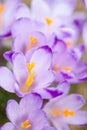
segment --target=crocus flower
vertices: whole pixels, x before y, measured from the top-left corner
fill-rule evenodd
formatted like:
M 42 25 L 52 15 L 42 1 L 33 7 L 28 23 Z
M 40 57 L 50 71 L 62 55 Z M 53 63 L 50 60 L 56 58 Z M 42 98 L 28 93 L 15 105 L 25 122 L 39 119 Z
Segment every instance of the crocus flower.
M 36 94 L 33 93 L 33 94 L 26 95 L 26 96 L 22 98 L 19 104 L 14 100 L 9 100 L 7 104 L 6 111 L 7 116 L 8 118 L 11 122 L 6 123 L 4 126 L 2 126 L 1 130 L 20 130 L 18 129 L 23 130 L 41 130 L 46 126 L 48 126 L 48 122 L 46 116 L 42 110 L 41 111 L 42 104 L 42 100 L 40 96 Z
M 87 112 L 86 112 L 82 110 L 79 109 L 84 105 L 85 102 L 82 96 L 78 94 L 72 94 L 70 95 L 65 95 L 58 97 L 55 98 L 50 100 L 44 107 L 44 111 L 45 111 L 49 119 L 49 120 L 54 127 L 56 127 L 57 130 L 69 130 L 68 124 L 77 125 L 87 125 Z
M 53 55 L 53 67 L 52 67 L 54 71 L 56 77 L 56 81 L 60 82 L 66 80 L 71 83 L 77 83 L 83 81 L 87 79 L 87 63 L 80 61 L 80 59 L 79 59 L 81 54 L 80 51 L 83 51 L 84 48 L 83 47 L 79 48 L 82 50 L 77 49 L 69 52 L 69 50 L 68 52 L 65 44 L 63 41 L 59 40 L 58 41 L 56 40 L 53 50 L 54 50 Z
M 34 22 L 27 18 L 22 18 L 18 20 L 14 22 L 14 23 L 11 30 L 12 34 L 13 40 L 12 50 L 14 51 L 18 51 L 18 52 L 20 51 L 24 53 L 25 55 L 26 53 L 27 52 L 31 50 L 45 45 L 47 45 L 51 46 L 47 41 L 47 39 L 45 35 L 41 32 L 37 31 L 38 29 L 38 25 Z
M 44 32 L 48 37 L 50 33 L 51 35 L 53 31 L 54 32 L 57 31 L 57 27 L 61 25 L 62 24 L 66 23 L 66 18 L 71 15 L 75 7 L 75 0 L 74 2 L 66 1 L 54 1 L 52 2 L 52 1 L 48 3 L 48 2 L 47 2 L 43 0 L 41 1 L 42 0 L 38 0 L 39 5 L 38 3 L 37 5 L 37 0 L 33 0 L 31 3 L 31 8 L 30 13 L 31 17 L 29 17 L 37 22 L 41 23 L 42 26 L 41 27 L 40 31 Z M 48 4 L 51 3 L 53 4 Z M 67 9 L 68 7 L 68 11 Z M 74 4 L 71 4 L 72 3 Z M 54 6 L 51 6 L 52 5 Z
M 1 38 L 11 35 L 11 27 L 15 20 L 20 18 L 23 17 L 28 17 L 29 11 L 26 5 L 24 4 L 19 0 L 15 0 L 9 1 L 11 0 L 4 0 L 6 1 L 2 4 L 0 4 L 0 32 L 1 30 L 0 34 L 0 38 Z
M 12 58 L 12 65 L 13 73 L 5 67 L 1 67 L 0 70 L 0 86 L 1 86 L 6 90 L 12 92 L 17 92 L 15 93 L 19 96 L 23 96 L 28 93 L 34 91 L 38 93 L 43 96 L 43 89 L 49 86 L 54 80 L 54 75 L 51 69 L 52 55 L 51 49 L 47 46 L 45 46 L 43 47 L 38 49 L 33 53 L 31 57 L 27 57 L 27 58 L 21 53 L 17 53 L 13 54 L 11 58 Z M 3 76 L 2 74 L 3 72 Z

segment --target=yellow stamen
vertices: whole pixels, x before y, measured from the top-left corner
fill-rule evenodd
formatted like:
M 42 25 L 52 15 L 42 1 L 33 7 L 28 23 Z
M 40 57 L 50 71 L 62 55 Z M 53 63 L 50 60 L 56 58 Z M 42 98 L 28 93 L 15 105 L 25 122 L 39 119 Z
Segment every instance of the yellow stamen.
M 2 18 L 3 12 L 5 8 L 5 6 L 4 5 L 0 5 L 0 24 L 2 24 Z
M 26 87 L 28 87 L 28 88 L 33 84 L 34 80 L 35 72 L 31 72 L 33 73 L 29 74 L 26 80 Z
M 28 87 L 28 88 L 33 84 L 34 80 L 35 72 L 31 72 L 35 65 L 35 63 L 33 61 L 32 63 L 28 63 L 26 64 L 28 71 L 28 76 L 26 80 L 26 84 L 25 82 L 26 87 Z
M 65 109 L 64 114 L 65 117 L 72 116 L 74 116 L 74 111 L 70 111 L 67 109 Z
M 25 121 L 21 123 L 21 128 L 23 128 L 27 129 L 31 127 L 31 125 L 28 120 L 25 120 Z
M 34 68 L 35 64 L 34 62 L 30 63 L 26 63 L 26 65 L 29 73 L 33 68 Z
M 57 109 L 53 109 L 51 114 L 53 115 L 51 116 L 57 116 L 62 114 L 62 111 L 61 111 Z
M 32 36 L 29 37 L 30 41 L 30 42 L 27 48 L 27 51 L 30 50 L 35 43 L 36 41 L 37 43 L 37 38 L 36 38 Z
M 57 65 L 56 64 L 53 68 L 54 71 L 58 71 L 59 70 L 59 66 Z
M 71 41 L 67 41 L 65 42 L 67 46 L 68 47 L 72 46 L 72 45 Z
M 71 67 L 63 67 L 62 70 L 70 72 L 72 70 Z
M 45 20 L 48 25 L 51 25 L 53 21 L 51 21 L 53 20 L 48 17 L 46 17 Z

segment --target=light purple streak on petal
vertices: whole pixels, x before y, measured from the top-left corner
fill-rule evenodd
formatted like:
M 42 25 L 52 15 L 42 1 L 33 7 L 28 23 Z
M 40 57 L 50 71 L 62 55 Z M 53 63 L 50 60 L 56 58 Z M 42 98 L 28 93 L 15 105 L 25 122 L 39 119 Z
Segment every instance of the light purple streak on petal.
M 37 73 L 42 72 L 42 71 L 44 67 L 44 71 L 49 69 L 51 67 L 52 57 L 52 53 L 51 49 L 47 46 L 43 46 L 45 47 L 42 47 L 36 50 L 33 54 L 31 58 L 30 63 L 34 62 L 35 64 L 35 66 L 33 70 L 34 71 Z
M 69 95 L 60 99 L 60 101 L 56 104 L 59 104 L 60 108 L 64 109 L 63 110 L 67 108 L 72 111 L 75 111 L 81 108 L 85 103 L 84 99 L 83 99 L 82 95 L 74 94 L 70 94 L 72 95 Z
M 12 123 L 8 122 L 9 123 L 4 124 L 1 128 L 0 130 L 15 130 L 15 128 Z
M 14 94 L 14 89 L 15 79 L 12 73 L 8 68 L 4 67 L 0 67 L 0 86 L 4 89 L 9 92 L 13 92 Z
M 66 120 L 67 123 L 74 125 L 86 125 L 87 127 L 87 112 L 85 111 L 76 111 L 74 116 L 72 117 L 68 117 Z
M 14 55 L 12 57 L 13 66 L 13 70 L 15 77 L 18 82 L 20 86 L 23 86 L 27 77 L 28 73 L 28 71 L 26 65 L 26 60 L 23 54 L 21 53 L 14 53 Z
M 14 100 L 9 100 L 7 103 L 6 112 L 8 119 L 15 125 L 18 119 L 18 116 L 19 118 L 22 113 L 20 113 L 20 111 L 18 103 Z
M 23 113 L 24 112 L 25 114 L 25 112 L 28 113 L 29 111 L 29 113 L 34 110 L 40 109 L 42 106 L 42 101 L 41 97 L 37 94 L 35 93 L 31 93 L 33 94 L 29 94 L 25 96 L 23 97 L 25 98 L 22 98 L 21 102 L 20 100 L 20 107 Z
M 87 49 L 87 22 L 85 22 L 84 26 L 83 24 L 82 36 L 83 38 L 83 42 Z

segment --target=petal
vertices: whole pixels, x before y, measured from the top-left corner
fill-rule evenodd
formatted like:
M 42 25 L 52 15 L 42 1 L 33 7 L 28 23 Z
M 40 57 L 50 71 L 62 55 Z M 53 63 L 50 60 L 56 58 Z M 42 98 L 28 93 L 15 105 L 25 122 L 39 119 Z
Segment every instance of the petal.
M 0 130 L 14 130 L 15 128 L 12 123 L 8 122 L 9 123 L 4 124 L 1 128 Z
M 75 125 L 87 125 L 87 112 L 85 111 L 76 111 L 74 116 L 73 117 L 69 117 L 66 119 L 67 123 Z
M 4 89 L 9 92 L 14 92 L 14 89 L 15 79 L 12 73 L 8 68 L 4 67 L 0 67 L 0 86 Z
M 64 110 L 64 109 L 68 108 L 70 110 L 74 110 L 75 111 L 81 108 L 85 103 L 84 99 L 83 99 L 82 95 L 76 94 L 72 94 L 61 98 L 60 101 L 57 102 L 58 106 Z M 57 100 L 56 99 L 56 101 L 57 101 Z
M 38 94 L 32 93 L 34 94 L 29 94 L 23 97 L 21 101 L 20 102 L 20 107 L 22 111 L 22 112 L 27 113 L 29 112 L 30 113 L 34 110 L 36 110 L 40 108 L 41 108 L 42 104 L 42 102 L 41 98 Z M 27 101 L 27 102 L 26 103 L 26 101 Z
M 6 112 L 7 116 L 12 123 L 15 124 L 17 123 L 18 117 L 21 117 L 19 116 L 23 113 L 20 113 L 20 111 L 18 103 L 14 100 L 9 100 L 7 103 Z
M 46 126 L 47 124 L 48 126 L 48 121 L 46 116 L 44 112 L 42 110 L 38 109 L 39 110 L 33 111 L 33 112 L 29 117 L 33 122 L 32 121 L 33 127 L 33 129 L 36 130 L 40 130 Z M 38 117 L 38 118 L 37 119 L 37 117 Z
M 85 22 L 83 26 L 82 35 L 84 44 L 87 48 L 87 22 Z
M 36 50 L 33 54 L 31 58 L 30 63 L 34 62 L 35 63 L 35 67 L 34 67 L 33 71 L 38 72 L 42 72 L 42 71 L 44 67 L 44 71 L 49 69 L 51 66 L 52 56 L 52 52 L 50 48 L 47 46 L 43 46 L 45 47 L 42 47 Z
M 27 73 L 26 60 L 23 54 L 21 53 L 14 53 L 14 55 L 12 57 L 13 67 L 13 71 L 17 81 L 18 81 L 19 85 L 22 86 L 23 86 L 27 77 L 28 71 Z
M 50 70 L 45 71 L 45 69 L 43 73 L 43 71 L 39 73 L 37 73 L 34 81 L 35 81 L 35 83 L 36 89 L 34 90 L 36 90 L 40 88 L 45 88 L 49 86 L 50 84 L 51 86 L 51 84 L 54 80 L 55 78 L 53 72 Z
M 85 8 L 87 9 L 87 0 L 82 0 L 83 3 Z
M 43 130 L 56 130 L 56 128 L 47 126 L 42 129 Z

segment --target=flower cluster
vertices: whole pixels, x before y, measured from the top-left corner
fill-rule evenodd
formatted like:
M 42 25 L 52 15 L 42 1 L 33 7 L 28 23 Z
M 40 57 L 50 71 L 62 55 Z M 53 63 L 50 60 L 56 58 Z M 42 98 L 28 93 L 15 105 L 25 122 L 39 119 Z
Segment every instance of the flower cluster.
M 9 120 L 9 121 L 0 128 L 2 130 L 69 130 L 68 124 L 77 125 L 87 125 L 87 112 L 80 109 L 84 106 L 85 102 L 81 94 L 69 94 L 70 90 L 71 84 L 75 84 L 80 83 L 87 80 L 87 62 L 82 61 L 82 57 L 87 48 L 87 18 L 85 13 L 78 13 L 74 12 L 76 5 L 76 0 L 32 0 L 30 9 L 23 3 L 19 0 L 5 0 L 5 2 L 0 4 L 0 39 L 3 43 L 5 38 L 11 37 L 12 39 L 11 49 L 3 54 L 5 58 L 10 65 L 11 70 L 5 66 L 0 66 L 0 87 L 9 92 L 14 93 L 21 98 L 19 103 L 14 100 L 8 100 L 6 108 L 6 114 Z M 78 40 L 80 35 L 82 35 L 84 44 L 76 44 Z M 87 0 L 82 0 L 83 4 L 86 9 L 87 7 Z

